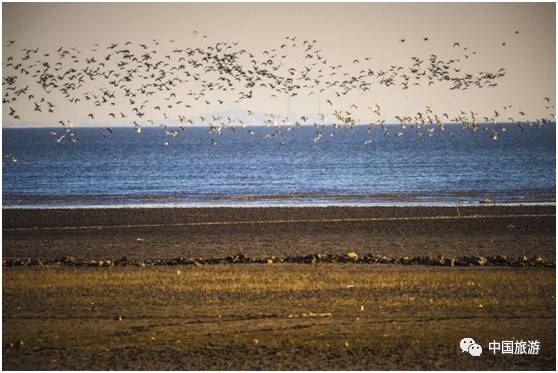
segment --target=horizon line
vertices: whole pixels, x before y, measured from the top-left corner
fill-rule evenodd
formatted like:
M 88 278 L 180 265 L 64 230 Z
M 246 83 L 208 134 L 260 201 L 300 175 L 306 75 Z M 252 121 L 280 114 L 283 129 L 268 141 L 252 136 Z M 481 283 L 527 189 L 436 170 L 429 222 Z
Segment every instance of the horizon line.
M 237 128 L 250 127 L 267 127 L 271 128 L 282 127 L 312 127 L 316 126 L 320 127 L 333 125 L 333 123 L 322 124 L 312 123 L 306 123 L 297 125 L 293 124 L 281 124 L 274 126 L 270 126 L 263 124 L 229 125 L 213 125 L 217 127 L 233 127 Z M 75 124 L 70 128 L 105 128 L 109 127 L 114 128 L 125 128 L 134 127 L 134 123 L 124 124 L 119 123 L 113 124 L 106 123 L 97 125 L 85 124 Z M 167 127 L 185 127 L 183 128 L 196 127 L 202 128 L 212 125 L 211 123 L 205 124 L 166 124 L 163 123 L 159 124 L 141 124 L 142 129 L 151 128 L 162 128 L 163 124 Z M 36 125 L 38 124 L 10 125 L 2 125 L 2 129 L 59 128 L 59 123 L 53 124 Z M 477 122 L 476 125 L 516 125 L 520 123 L 527 124 L 527 122 L 533 123 L 537 121 L 546 120 L 546 124 L 556 124 L 556 120 L 542 119 L 538 119 L 534 121 L 530 120 L 509 122 Z M 345 128 L 365 126 L 401 126 L 401 123 L 392 122 L 379 124 L 373 123 L 359 123 L 352 125 L 338 124 L 339 128 Z M 445 122 L 444 125 L 464 125 L 459 122 Z M 425 123 L 420 126 L 435 126 L 440 127 L 438 123 Z M 411 123 L 404 126 L 416 126 L 416 123 Z

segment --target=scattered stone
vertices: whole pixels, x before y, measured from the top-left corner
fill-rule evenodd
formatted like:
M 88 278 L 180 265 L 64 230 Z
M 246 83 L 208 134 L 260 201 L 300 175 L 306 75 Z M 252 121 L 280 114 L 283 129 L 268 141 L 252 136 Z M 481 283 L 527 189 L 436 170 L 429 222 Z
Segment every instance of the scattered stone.
M 351 252 L 342 255 L 332 254 L 293 255 L 284 257 L 248 257 L 242 254 L 217 258 L 190 258 L 180 257 L 169 259 L 153 259 L 131 260 L 126 257 L 114 260 L 110 259 L 96 259 L 86 260 L 68 256 L 51 259 L 33 258 L 11 258 L 2 260 L 5 267 L 32 266 L 74 266 L 107 267 L 132 265 L 141 267 L 152 266 L 193 265 L 200 267 L 204 265 L 227 264 L 239 264 L 248 263 L 257 264 L 294 263 L 302 264 L 337 263 L 389 264 L 414 265 L 455 266 L 502 266 L 525 267 L 555 267 L 555 263 L 547 261 L 542 257 L 538 256 L 530 257 L 525 256 L 519 257 L 509 257 L 504 255 L 490 256 L 474 256 L 448 257 L 441 255 L 436 257 L 428 256 L 418 256 L 388 257 L 380 255 L 360 255 L 355 252 Z
M 349 252 L 345 255 L 349 258 L 355 261 L 359 259 L 359 255 L 355 252 Z
M 117 266 L 124 266 L 129 264 L 128 258 L 124 256 L 114 262 L 114 265 Z
M 480 256 L 478 257 L 474 257 L 474 261 L 473 263 L 478 266 L 484 266 L 488 263 L 487 262 L 486 258 Z
M 76 258 L 72 256 L 65 256 L 55 259 L 55 261 L 68 265 L 75 265 L 76 263 Z

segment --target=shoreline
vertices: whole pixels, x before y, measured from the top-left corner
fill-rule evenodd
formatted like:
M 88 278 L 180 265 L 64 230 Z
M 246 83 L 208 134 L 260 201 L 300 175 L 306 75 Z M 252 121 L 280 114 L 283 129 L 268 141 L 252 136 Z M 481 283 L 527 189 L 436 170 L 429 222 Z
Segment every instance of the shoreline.
M 382 192 L 358 194 L 354 193 L 298 192 L 272 194 L 219 194 L 213 193 L 205 194 L 187 193 L 183 191 L 157 194 L 144 193 L 136 194 L 74 194 L 62 195 L 3 193 L 3 208 L 116 208 L 189 208 L 234 207 L 247 208 L 272 207 L 381 207 L 400 206 L 404 207 L 467 206 L 501 205 L 506 206 L 529 205 L 556 205 L 556 188 L 532 188 L 527 189 L 492 190 L 444 191 L 413 191 L 405 192 L 397 191 L 389 193 Z
M 36 206 L 28 205 L 22 205 L 2 206 L 2 210 L 46 210 L 103 209 L 187 209 L 220 208 L 256 209 L 261 208 L 314 208 L 347 207 L 351 208 L 398 207 L 422 207 L 426 208 L 433 207 L 486 207 L 501 206 L 505 207 L 510 206 L 514 207 L 529 206 L 556 206 L 556 201 L 505 202 L 498 203 L 494 204 L 466 202 L 463 201 L 454 203 L 442 202 L 438 203 L 432 202 L 406 202 L 396 203 L 390 202 L 382 203 L 378 202 L 364 203 L 316 203 L 282 204 L 267 203 L 251 204 L 150 204 L 119 204 L 105 205 L 101 204 L 85 205 L 40 205 Z

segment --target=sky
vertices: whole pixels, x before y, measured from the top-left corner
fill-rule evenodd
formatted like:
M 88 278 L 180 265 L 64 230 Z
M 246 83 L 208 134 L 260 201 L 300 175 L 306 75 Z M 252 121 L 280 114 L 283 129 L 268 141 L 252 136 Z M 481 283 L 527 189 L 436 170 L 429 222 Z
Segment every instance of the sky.
M 413 87 L 404 91 L 396 87 L 376 87 L 365 93 L 353 93 L 336 102 L 339 108 L 348 108 L 352 103 L 361 108 L 353 114 L 365 122 L 372 116 L 365 108 L 377 104 L 382 107 L 382 117 L 389 122 L 397 115 L 412 115 L 430 105 L 437 112 L 457 113 L 462 110 L 486 115 L 511 104 L 514 112 L 523 111 L 529 119 L 548 117 L 544 96 L 555 102 L 556 65 L 555 56 L 555 3 L 549 3 L 236 3 L 74 3 L 33 4 L 25 3 L 2 3 L 2 58 L 4 67 L 8 57 L 22 48 L 40 48 L 41 52 L 54 52 L 60 46 L 89 50 L 94 43 L 105 44 L 128 41 L 139 43 L 150 39 L 175 40 L 174 46 L 199 46 L 200 38 L 193 35 L 194 29 L 208 36 L 207 42 L 234 41 L 249 51 L 261 51 L 279 46 L 285 36 L 295 36 L 299 39 L 315 40 L 330 63 L 350 65 L 353 60 L 370 56 L 374 68 L 386 68 L 395 64 L 408 65 L 412 56 L 427 58 L 431 54 L 449 58 L 456 57 L 458 52 L 452 45 L 456 41 L 478 53 L 461 63 L 463 69 L 472 72 L 495 71 L 504 66 L 507 74 L 494 89 L 449 90 L 447 86 Z M 228 101 L 221 105 L 192 106 L 185 115 L 193 116 L 215 113 L 238 113 L 251 109 L 255 112 L 300 115 L 327 111 L 326 97 L 306 96 L 272 98 L 256 89 L 252 100 L 239 104 Z M 3 105 L 3 126 L 44 126 L 56 124 L 60 120 L 71 120 L 82 125 L 105 125 L 112 120 L 103 112 L 93 120 L 87 117 L 89 109 L 85 103 L 77 105 L 53 98 L 58 106 L 55 114 L 36 113 L 31 106 L 20 102 Z M 7 115 L 9 105 L 16 107 L 22 119 L 17 121 Z M 295 61 L 296 68 L 303 68 L 303 61 Z M 16 40 L 15 45 L 8 47 L 8 40 Z M 117 110 L 127 105 L 123 100 Z

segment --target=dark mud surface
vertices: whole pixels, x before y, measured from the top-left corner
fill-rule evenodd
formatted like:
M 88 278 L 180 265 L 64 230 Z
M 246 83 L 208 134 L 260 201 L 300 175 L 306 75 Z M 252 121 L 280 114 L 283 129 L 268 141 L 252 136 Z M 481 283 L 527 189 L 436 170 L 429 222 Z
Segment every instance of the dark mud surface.
M 154 209 L 57 209 L 40 210 L 3 209 L 3 257 L 38 257 L 49 258 L 67 255 L 85 259 L 118 258 L 125 256 L 129 258 L 221 257 L 240 254 L 251 256 L 281 256 L 332 253 L 344 254 L 349 251 L 390 257 L 443 255 L 456 257 L 470 255 L 485 256 L 496 255 L 539 257 L 555 262 L 555 207 L 534 206 L 500 207 L 490 207 L 437 207 L 337 207 L 315 208 L 176 208 Z

